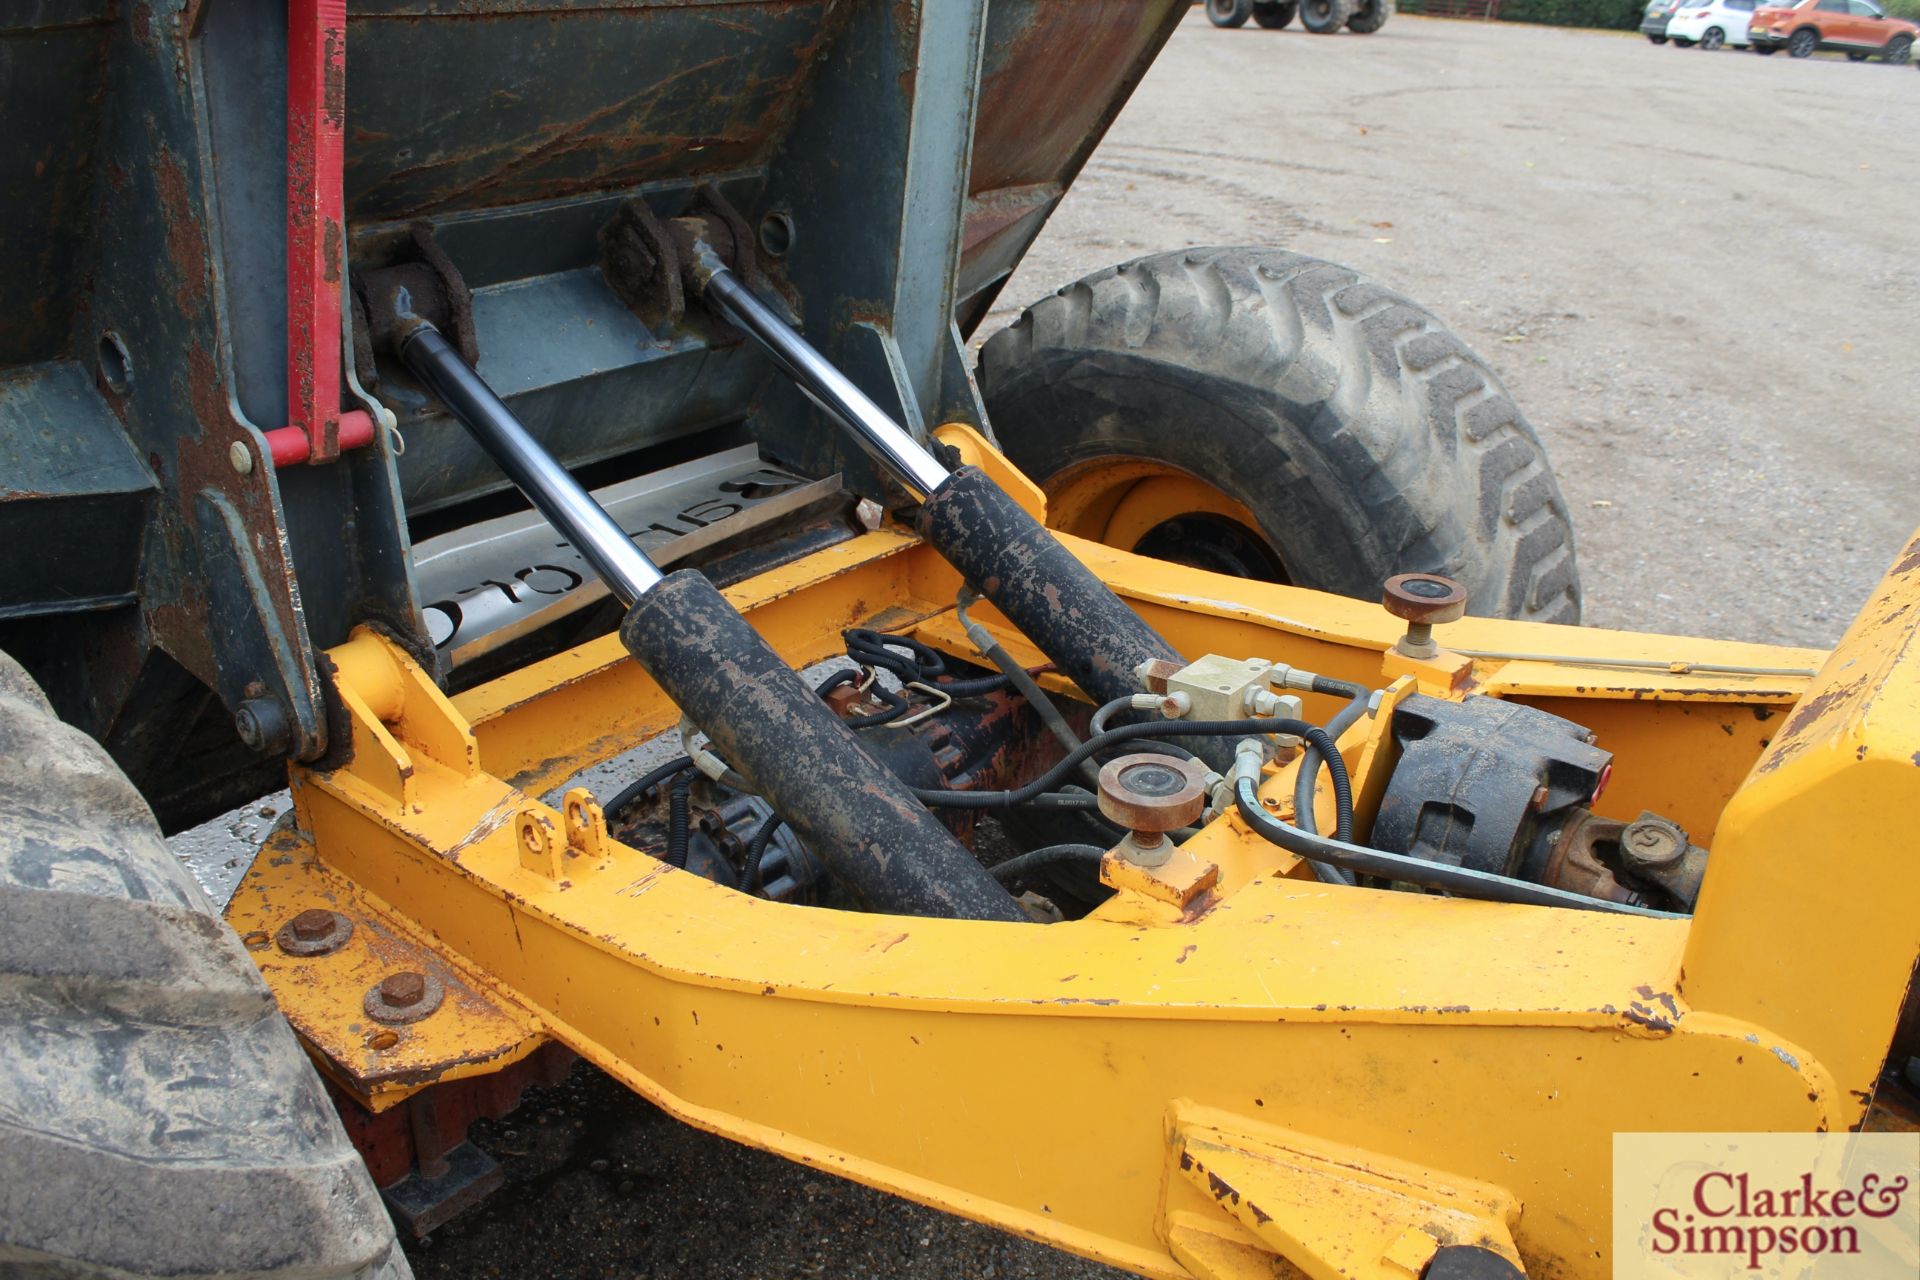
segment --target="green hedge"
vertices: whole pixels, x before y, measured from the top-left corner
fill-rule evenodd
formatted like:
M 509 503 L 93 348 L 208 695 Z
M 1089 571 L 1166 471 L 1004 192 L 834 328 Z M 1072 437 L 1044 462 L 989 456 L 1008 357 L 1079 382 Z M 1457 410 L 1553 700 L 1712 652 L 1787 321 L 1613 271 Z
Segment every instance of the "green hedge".
M 1883 6 L 1889 15 L 1913 21 L 1920 22 L 1920 0 L 1884 0 Z

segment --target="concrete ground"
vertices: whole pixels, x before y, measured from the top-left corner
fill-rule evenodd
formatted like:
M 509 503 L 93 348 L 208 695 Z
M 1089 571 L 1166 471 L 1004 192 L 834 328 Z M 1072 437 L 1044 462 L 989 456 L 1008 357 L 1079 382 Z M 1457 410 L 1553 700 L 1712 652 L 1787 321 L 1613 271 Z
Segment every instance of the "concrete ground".
M 1398 16 L 1372 38 L 1211 28 L 1197 9 L 1174 38 L 1006 290 L 986 329 L 997 330 L 1024 304 L 1097 268 L 1144 253 L 1189 245 L 1280 245 L 1367 272 L 1433 310 L 1496 368 L 1543 439 L 1574 515 L 1590 625 L 1821 645 L 1833 643 L 1920 518 L 1920 217 L 1920 77 L 1914 67 L 1654 46 L 1636 35 Z
M 988 332 L 1028 301 L 1108 263 L 1160 249 L 1221 244 L 1280 245 L 1361 268 L 1437 311 L 1495 366 L 1542 435 L 1574 512 L 1591 624 L 1801 643 L 1832 643 L 1920 517 L 1913 495 L 1920 445 L 1920 232 L 1919 79 L 1913 68 L 1653 47 L 1633 36 L 1399 17 L 1371 38 L 1210 28 L 1197 9 L 1160 59 L 1009 288 Z M 514 1187 L 410 1253 L 420 1276 L 743 1277 L 1096 1277 L 1117 1273 L 752 1152 L 677 1124 L 587 1069 L 476 1136 L 507 1161 Z M 231 874 L 261 819 L 250 812 L 196 859 L 210 879 Z M 1047 1091 L 1072 1082 L 1035 1080 L 1033 1123 L 1045 1123 Z

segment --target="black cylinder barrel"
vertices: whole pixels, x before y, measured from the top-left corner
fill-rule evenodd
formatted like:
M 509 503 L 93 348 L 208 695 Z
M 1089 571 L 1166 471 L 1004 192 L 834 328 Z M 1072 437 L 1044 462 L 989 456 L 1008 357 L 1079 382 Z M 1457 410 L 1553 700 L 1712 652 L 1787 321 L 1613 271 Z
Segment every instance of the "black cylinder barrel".
M 874 761 L 842 723 L 702 575 L 687 569 L 670 574 L 631 608 L 620 629 L 626 647 L 692 722 L 708 734 L 719 756 L 746 778 L 818 857 L 870 909 L 913 915 L 1004 921 L 1027 921 L 1019 905 L 889 770 Z
M 1144 661 L 1165 660 L 1184 666 L 1186 660 L 982 470 L 963 466 L 923 504 L 917 523 L 921 536 L 934 547 L 1097 704 L 1144 691 L 1135 671 Z M 1223 772 L 1231 764 L 1225 739 L 1173 739 Z M 1169 722 L 1170 736 L 1177 731 L 1177 722 Z

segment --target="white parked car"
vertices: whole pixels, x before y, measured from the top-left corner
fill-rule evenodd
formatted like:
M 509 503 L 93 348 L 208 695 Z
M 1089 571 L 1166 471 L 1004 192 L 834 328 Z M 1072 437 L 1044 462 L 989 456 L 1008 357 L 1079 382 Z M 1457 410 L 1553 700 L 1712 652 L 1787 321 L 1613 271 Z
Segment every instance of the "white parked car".
M 1685 48 L 1697 45 L 1704 49 L 1716 49 L 1726 45 L 1749 46 L 1748 30 L 1754 11 L 1766 0 L 1705 0 L 1704 4 L 1687 3 L 1673 11 L 1668 20 L 1665 33 L 1678 47 Z

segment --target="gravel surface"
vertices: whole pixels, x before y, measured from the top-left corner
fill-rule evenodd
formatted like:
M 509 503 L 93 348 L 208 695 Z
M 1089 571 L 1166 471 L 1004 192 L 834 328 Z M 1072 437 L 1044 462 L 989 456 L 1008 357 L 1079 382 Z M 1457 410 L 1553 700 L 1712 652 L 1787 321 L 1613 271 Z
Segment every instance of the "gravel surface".
M 1009 321 L 1018 305 L 1119 259 L 1184 245 L 1257 244 L 1289 247 L 1362 269 L 1434 309 L 1494 364 L 1544 439 L 1574 512 L 1591 624 L 1819 645 L 1834 641 L 1913 526 L 1920 315 L 1920 175 L 1912 162 L 1920 85 L 1913 68 L 1651 47 L 1638 37 L 1401 17 L 1372 38 L 1211 29 L 1197 10 L 1169 46 L 1008 289 L 981 336 Z M 674 1122 L 589 1069 L 474 1136 L 508 1164 L 511 1188 L 409 1253 L 421 1277 L 560 1275 L 587 1277 L 1093 1277 L 1119 1274 L 739 1147 Z M 267 823 L 253 805 L 182 839 L 177 847 L 216 888 L 237 873 Z

